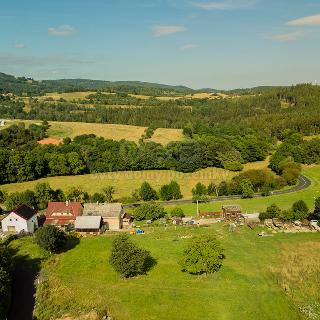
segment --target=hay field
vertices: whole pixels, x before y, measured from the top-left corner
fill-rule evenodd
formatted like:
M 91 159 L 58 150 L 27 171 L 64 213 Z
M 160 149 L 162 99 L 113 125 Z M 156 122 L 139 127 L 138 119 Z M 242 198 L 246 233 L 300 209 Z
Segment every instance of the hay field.
M 154 133 L 152 137 L 146 141 L 150 141 L 162 144 L 162 145 L 166 145 L 171 142 L 174 141 L 180 141 L 184 140 L 183 130 L 181 129 L 160 128 L 159 128 L 157 128 Z
M 48 177 L 33 181 L 3 185 L 0 189 L 10 192 L 23 191 L 29 189 L 34 189 L 35 185 L 40 182 L 48 182 L 52 188 L 66 190 L 73 186 L 80 186 L 90 194 L 101 191 L 104 187 L 112 185 L 116 188 L 115 198 L 130 196 L 133 191 L 138 188 L 144 181 L 148 181 L 157 191 L 162 185 L 168 183 L 172 180 L 176 181 L 180 184 L 182 193 L 185 198 L 192 198 L 191 190 L 199 181 L 207 185 L 211 182 L 219 183 L 223 180 L 229 180 L 236 174 L 223 169 L 213 168 L 209 168 L 192 173 L 182 173 L 169 170 L 132 171 L 116 172 L 93 174 L 74 176 L 68 176 Z
M 87 98 L 86 97 L 92 94 L 93 94 L 97 93 L 92 91 L 93 92 L 87 91 L 89 92 L 77 92 L 59 93 L 48 93 L 44 96 L 38 98 L 41 100 L 45 100 L 47 98 L 51 98 L 55 100 L 60 100 L 58 99 L 62 98 L 69 102 L 75 100 L 75 101 L 79 100 L 83 100 Z

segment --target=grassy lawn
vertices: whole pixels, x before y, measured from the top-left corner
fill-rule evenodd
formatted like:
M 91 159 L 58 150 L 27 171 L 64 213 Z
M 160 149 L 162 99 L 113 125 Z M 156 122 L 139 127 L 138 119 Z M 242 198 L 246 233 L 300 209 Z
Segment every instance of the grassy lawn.
M 249 319 L 271 320 L 278 319 L 285 320 L 306 319 L 298 309 L 308 310 L 320 317 L 319 311 L 316 306 L 320 303 L 319 282 L 314 283 L 312 287 L 308 285 L 319 273 L 320 250 L 315 250 L 315 246 L 319 249 L 319 234 L 277 234 L 272 237 L 257 237 L 258 230 L 251 230 L 244 226 L 233 233 L 228 233 L 227 226 L 220 224 L 205 228 L 181 227 L 174 231 L 173 227 L 148 229 L 146 235 L 131 237 L 138 245 L 151 251 L 152 256 L 157 259 L 157 265 L 146 275 L 127 280 L 121 279 L 108 264 L 112 236 L 82 238 L 79 245 L 69 251 L 55 256 L 43 264 L 49 281 L 43 283 L 38 289 L 36 311 L 36 315 L 39 320 L 55 319 L 67 314 L 72 315 L 77 319 L 80 313 L 95 310 L 102 313 L 108 311 L 116 320 L 155 319 L 185 320 L 198 319 Z M 226 257 L 223 268 L 217 273 L 208 277 L 194 276 L 181 272 L 178 264 L 182 251 L 188 240 L 181 237 L 206 233 L 215 234 L 224 245 Z M 31 237 L 12 242 L 13 246 L 20 248 L 24 254 L 28 251 L 34 255 L 39 252 Z M 297 263 L 293 266 L 288 264 L 296 261 L 303 252 L 303 258 L 311 262 Z M 295 276 L 300 274 L 299 281 L 295 281 Z M 304 271 L 308 263 L 309 271 Z
M 113 185 L 116 189 L 115 197 L 130 196 L 132 191 L 140 187 L 143 181 L 149 181 L 153 187 L 157 189 L 164 184 L 168 183 L 172 180 L 176 180 L 180 184 L 182 193 L 187 198 L 191 198 L 191 190 L 199 181 L 204 183 L 207 185 L 212 181 L 220 181 L 229 179 L 236 174 L 222 169 L 214 168 L 209 168 L 192 173 L 183 173 L 167 170 L 133 171 L 116 172 L 95 174 L 83 175 L 80 176 L 54 177 L 45 178 L 34 181 L 4 185 L 0 189 L 10 192 L 21 191 L 28 189 L 33 189 L 38 182 L 48 182 L 54 189 L 58 188 L 65 190 L 72 186 L 82 186 L 84 190 L 90 193 L 99 192 L 106 186 Z

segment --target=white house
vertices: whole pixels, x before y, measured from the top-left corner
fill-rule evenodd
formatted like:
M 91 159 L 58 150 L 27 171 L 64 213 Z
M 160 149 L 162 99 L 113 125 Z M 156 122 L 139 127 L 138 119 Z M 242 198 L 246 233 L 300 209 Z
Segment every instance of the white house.
M 12 211 L 1 221 L 2 227 L 3 232 L 9 232 L 18 233 L 24 231 L 24 232 L 33 233 L 38 227 L 38 221 L 36 213 L 36 210 L 26 205 L 22 205 Z

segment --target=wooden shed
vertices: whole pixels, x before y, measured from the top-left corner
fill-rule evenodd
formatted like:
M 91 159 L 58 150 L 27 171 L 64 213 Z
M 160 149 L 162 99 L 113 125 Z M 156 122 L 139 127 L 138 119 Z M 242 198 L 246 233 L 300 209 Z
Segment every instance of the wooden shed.
M 237 219 L 241 217 L 242 211 L 241 206 L 239 205 L 224 205 L 222 206 L 223 218 L 226 219 Z

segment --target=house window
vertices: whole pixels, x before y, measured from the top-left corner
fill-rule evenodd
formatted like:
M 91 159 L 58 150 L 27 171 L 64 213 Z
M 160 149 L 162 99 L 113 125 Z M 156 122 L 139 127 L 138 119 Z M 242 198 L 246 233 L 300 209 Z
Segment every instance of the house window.
M 18 219 L 15 219 L 15 221 L 18 221 Z
M 11 221 L 12 221 L 11 217 L 10 220 Z

